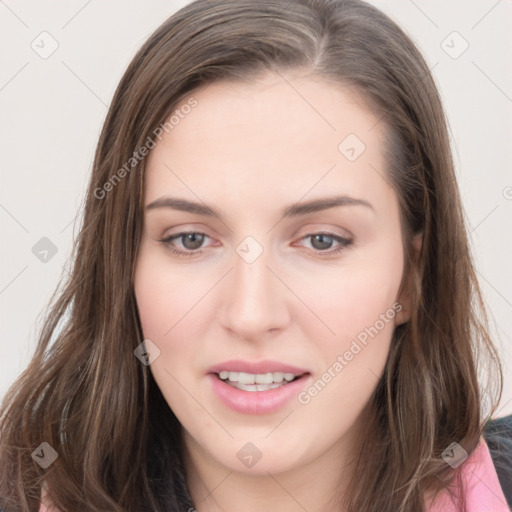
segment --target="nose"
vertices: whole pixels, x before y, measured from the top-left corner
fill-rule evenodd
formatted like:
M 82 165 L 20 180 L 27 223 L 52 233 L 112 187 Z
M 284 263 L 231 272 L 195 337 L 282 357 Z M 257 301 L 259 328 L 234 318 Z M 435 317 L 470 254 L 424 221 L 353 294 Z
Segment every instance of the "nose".
M 279 274 L 272 262 L 269 252 L 265 246 L 262 253 L 253 261 L 241 252 L 233 254 L 233 268 L 226 277 L 226 282 L 224 286 L 224 298 L 222 302 L 220 313 L 223 326 L 241 339 L 254 340 L 263 339 L 271 331 L 276 332 L 284 327 L 290 319 L 288 299 L 291 294 L 284 283 L 286 279 Z

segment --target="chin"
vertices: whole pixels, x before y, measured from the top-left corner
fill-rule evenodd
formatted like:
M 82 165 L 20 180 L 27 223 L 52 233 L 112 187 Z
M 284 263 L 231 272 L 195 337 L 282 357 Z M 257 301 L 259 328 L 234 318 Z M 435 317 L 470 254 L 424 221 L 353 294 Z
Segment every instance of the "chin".
M 226 443 L 217 443 L 212 446 L 207 444 L 202 445 L 218 463 L 231 471 L 244 474 L 265 476 L 289 471 L 301 466 L 307 462 L 308 455 L 300 451 L 301 446 L 296 442 L 286 445 L 279 439 L 264 438 L 268 433 L 268 429 L 261 436 L 239 437 Z

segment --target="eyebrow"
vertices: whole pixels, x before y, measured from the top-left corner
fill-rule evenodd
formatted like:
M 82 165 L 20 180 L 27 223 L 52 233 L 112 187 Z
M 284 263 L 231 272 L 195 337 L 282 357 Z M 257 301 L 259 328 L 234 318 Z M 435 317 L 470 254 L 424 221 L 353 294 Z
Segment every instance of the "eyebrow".
M 366 200 L 354 198 L 346 195 L 328 197 L 315 199 L 305 202 L 293 204 L 283 209 L 282 213 L 282 217 L 296 217 L 313 213 L 340 206 L 363 206 L 368 208 L 374 210 L 373 206 Z M 162 208 L 167 208 L 210 217 L 221 219 L 222 217 L 218 211 L 206 204 L 190 201 L 185 199 L 165 196 L 157 199 L 152 202 L 145 207 L 146 211 Z

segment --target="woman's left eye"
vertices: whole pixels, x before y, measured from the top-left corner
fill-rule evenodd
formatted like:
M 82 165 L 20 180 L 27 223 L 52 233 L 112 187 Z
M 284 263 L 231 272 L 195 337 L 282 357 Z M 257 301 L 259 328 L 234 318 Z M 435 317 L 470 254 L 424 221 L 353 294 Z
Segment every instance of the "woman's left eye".
M 163 239 L 158 240 L 161 244 L 168 248 L 172 253 L 181 256 L 193 256 L 202 253 L 200 249 L 205 239 L 210 237 L 204 233 L 200 232 L 183 232 Z M 313 247 L 314 252 L 321 256 L 326 256 L 341 252 L 353 243 L 353 240 L 346 238 L 340 236 L 332 233 L 321 232 L 304 236 L 301 240 L 308 239 L 312 239 L 314 245 L 320 246 L 320 248 Z M 184 250 L 177 249 L 174 245 L 174 240 L 180 240 Z M 333 241 L 338 243 L 338 247 L 334 249 L 329 249 L 332 245 Z
M 319 233 L 307 235 L 302 239 L 311 239 L 313 245 L 317 244 L 320 246 L 320 250 L 313 247 L 313 249 L 316 253 L 321 256 L 328 256 L 337 253 L 339 253 L 352 244 L 353 240 L 331 233 L 320 232 L 322 233 Z M 332 241 L 338 242 L 338 247 L 334 249 L 331 249 L 327 251 L 321 249 L 327 249 L 326 245 L 332 246 Z

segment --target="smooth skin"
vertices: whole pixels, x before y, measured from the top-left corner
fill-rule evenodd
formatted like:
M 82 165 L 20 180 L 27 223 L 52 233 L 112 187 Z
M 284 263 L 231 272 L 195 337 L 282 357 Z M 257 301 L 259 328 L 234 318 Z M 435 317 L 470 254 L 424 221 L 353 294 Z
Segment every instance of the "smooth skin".
M 362 413 L 383 373 L 395 325 L 407 320 L 406 290 L 400 291 L 405 261 L 397 195 L 387 181 L 383 147 L 384 127 L 353 91 L 309 74 L 266 72 L 256 83 L 217 82 L 192 92 L 198 105 L 151 150 L 145 176 L 145 205 L 167 196 L 209 205 L 221 214 L 221 219 L 162 207 L 145 211 L 143 234 L 137 257 L 134 285 L 143 334 L 160 348 L 160 355 L 149 367 L 166 400 L 183 426 L 188 484 L 198 512 L 278 510 L 282 512 L 332 512 L 343 487 L 364 425 Z M 304 368 L 311 373 L 306 388 L 319 379 L 351 345 L 354 339 L 399 301 L 403 307 L 325 387 L 304 406 L 295 398 L 278 411 L 261 415 L 241 414 L 225 406 L 213 392 L 207 373 L 212 365 L 237 358 L 250 361 L 274 360 Z M 340 194 L 370 203 L 345 205 L 295 217 L 282 217 L 285 206 Z M 350 161 L 337 147 L 350 134 L 355 134 L 367 147 L 355 161 Z M 236 250 L 247 236 L 253 237 L 264 251 L 250 264 Z M 250 469 L 236 455 L 250 441 L 261 453 L 261 459 Z M 204 240 L 178 237 L 164 245 L 159 240 L 185 232 L 206 233 Z M 312 236 L 327 232 L 352 241 L 339 252 L 321 256 L 342 246 L 334 238 Z M 172 254 L 172 249 L 194 253 L 191 257 Z

